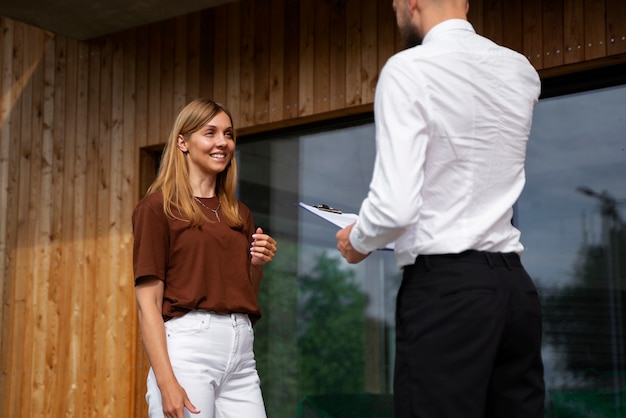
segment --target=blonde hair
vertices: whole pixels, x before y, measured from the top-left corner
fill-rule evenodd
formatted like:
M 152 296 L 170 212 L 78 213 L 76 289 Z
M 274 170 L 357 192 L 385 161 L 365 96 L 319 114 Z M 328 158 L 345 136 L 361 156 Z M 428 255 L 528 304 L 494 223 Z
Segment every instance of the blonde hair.
M 233 120 L 229 111 L 220 104 L 208 99 L 201 98 L 192 101 L 181 110 L 175 121 L 165 147 L 157 177 L 148 189 L 148 193 L 161 192 L 163 196 L 163 203 L 164 211 L 168 217 L 190 222 L 190 226 L 198 226 L 211 221 L 205 216 L 200 207 L 196 204 L 190 180 L 188 166 L 184 154 L 177 146 L 179 134 L 186 139 L 215 117 L 219 112 L 224 112 L 229 118 L 233 127 L 233 139 L 236 143 Z M 215 192 L 218 197 L 223 217 L 230 227 L 240 228 L 244 225 L 239 213 L 239 205 L 236 197 L 237 175 L 236 159 L 233 155 L 226 169 L 217 175 Z

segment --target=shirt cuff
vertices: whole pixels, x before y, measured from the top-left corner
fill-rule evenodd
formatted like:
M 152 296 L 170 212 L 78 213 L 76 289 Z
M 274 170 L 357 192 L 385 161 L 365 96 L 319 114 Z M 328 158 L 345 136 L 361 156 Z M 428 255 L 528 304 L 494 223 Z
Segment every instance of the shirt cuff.
M 369 249 L 364 241 L 367 238 L 363 232 L 359 227 L 357 222 L 352 229 L 350 235 L 349 239 L 352 246 L 355 250 L 362 254 L 368 254 L 377 248 Z

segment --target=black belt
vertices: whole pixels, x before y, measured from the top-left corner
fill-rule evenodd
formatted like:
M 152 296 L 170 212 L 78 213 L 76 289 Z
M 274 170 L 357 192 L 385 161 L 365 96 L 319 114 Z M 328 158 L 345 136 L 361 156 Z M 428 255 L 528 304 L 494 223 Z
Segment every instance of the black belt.
M 513 267 L 522 267 L 520 258 L 518 254 L 513 252 L 509 253 L 493 252 L 470 250 L 459 253 L 428 255 L 419 255 L 416 259 L 414 266 L 423 268 L 426 270 L 430 270 L 432 266 L 454 263 L 488 264 L 490 267 L 499 266 L 505 266 L 510 269 Z

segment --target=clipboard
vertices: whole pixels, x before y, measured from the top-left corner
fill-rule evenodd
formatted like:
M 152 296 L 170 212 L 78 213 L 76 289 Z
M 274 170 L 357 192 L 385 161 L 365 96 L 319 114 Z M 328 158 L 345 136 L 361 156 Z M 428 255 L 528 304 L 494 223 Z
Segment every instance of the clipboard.
M 299 201 L 298 206 L 342 229 L 352 224 L 358 220 L 358 214 L 341 212 L 343 211 L 324 205 L 309 205 Z M 394 250 L 394 243 L 390 243 L 385 248 L 381 248 L 381 250 Z

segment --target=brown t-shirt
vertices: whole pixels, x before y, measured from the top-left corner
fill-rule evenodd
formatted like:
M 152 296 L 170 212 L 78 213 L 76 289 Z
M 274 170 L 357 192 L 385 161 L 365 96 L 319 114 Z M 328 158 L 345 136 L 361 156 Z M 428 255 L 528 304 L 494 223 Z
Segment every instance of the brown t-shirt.
M 190 311 L 199 309 L 221 313 L 248 313 L 252 322 L 256 322 L 261 316 L 256 294 L 250 276 L 250 247 L 255 229 L 251 213 L 248 207 L 239 201 L 239 209 L 244 225 L 241 230 L 232 229 L 223 221 L 204 224 L 200 227 L 190 227 L 188 222 L 169 218 L 164 214 L 162 193 L 158 192 L 146 196 L 137 205 L 132 216 L 134 239 L 134 250 L 133 257 L 135 286 L 149 275 L 164 281 L 163 314 L 164 321 L 181 316 Z M 217 208 L 218 197 L 200 199 L 208 208 Z M 215 221 L 215 214 L 204 208 L 206 217 Z

